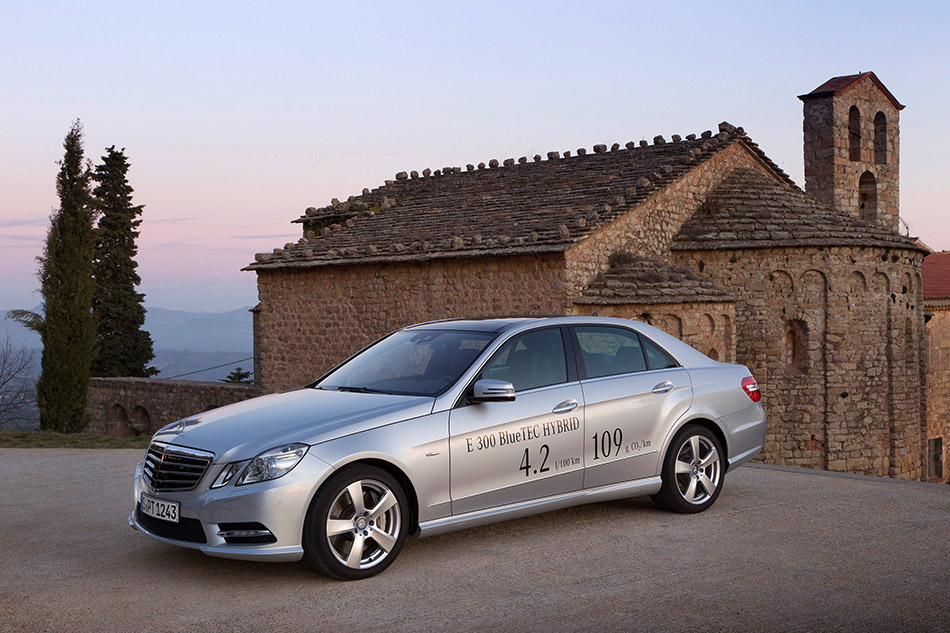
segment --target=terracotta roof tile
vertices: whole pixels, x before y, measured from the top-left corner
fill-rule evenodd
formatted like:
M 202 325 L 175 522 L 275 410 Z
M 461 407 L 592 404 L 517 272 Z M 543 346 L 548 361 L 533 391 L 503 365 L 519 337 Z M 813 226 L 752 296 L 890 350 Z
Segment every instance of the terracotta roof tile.
M 866 78 L 870 78 L 892 103 L 896 109 L 901 110 L 906 106 L 899 103 L 896 98 L 884 85 L 873 72 L 869 71 L 857 74 L 834 77 L 830 79 L 809 93 L 798 96 L 803 101 L 830 96 L 843 92 L 860 81 Z
M 924 258 L 921 271 L 923 295 L 924 299 L 950 299 L 950 251 L 932 253 Z
M 818 203 L 796 187 L 785 185 L 758 170 L 742 168 L 734 171 L 707 199 L 703 205 L 682 227 L 672 244 L 672 250 L 710 250 L 812 246 L 879 246 L 907 249 L 922 250 L 915 241 L 874 223 L 870 223 Z

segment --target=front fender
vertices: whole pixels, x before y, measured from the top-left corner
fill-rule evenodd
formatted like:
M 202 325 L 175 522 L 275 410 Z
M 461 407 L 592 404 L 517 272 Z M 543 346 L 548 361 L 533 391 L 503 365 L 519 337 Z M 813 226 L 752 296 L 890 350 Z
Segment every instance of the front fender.
M 407 477 L 416 493 L 420 522 L 441 518 L 451 513 L 449 490 L 449 469 L 448 412 L 444 411 L 348 435 L 313 446 L 310 450 L 316 457 L 332 465 L 335 470 L 359 461 L 380 460 L 391 464 Z

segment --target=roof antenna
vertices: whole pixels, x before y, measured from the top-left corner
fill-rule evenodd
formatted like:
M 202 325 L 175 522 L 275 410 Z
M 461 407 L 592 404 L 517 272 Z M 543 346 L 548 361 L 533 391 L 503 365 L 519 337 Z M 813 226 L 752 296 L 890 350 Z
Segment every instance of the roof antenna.
M 903 227 L 905 236 L 909 237 L 910 235 L 910 229 L 909 225 L 902 217 L 898 217 L 899 222 Z

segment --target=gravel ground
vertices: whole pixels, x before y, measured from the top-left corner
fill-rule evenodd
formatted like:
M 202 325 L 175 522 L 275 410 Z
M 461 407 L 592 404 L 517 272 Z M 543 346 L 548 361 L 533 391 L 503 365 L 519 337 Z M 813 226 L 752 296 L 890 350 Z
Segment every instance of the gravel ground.
M 373 629 L 391 631 L 731 631 L 950 631 L 950 487 L 768 467 L 741 468 L 729 474 L 718 504 L 702 515 L 686 516 L 660 512 L 647 500 L 612 502 L 570 509 L 407 543 L 398 561 L 382 575 L 362 582 L 335 582 L 314 574 L 302 564 L 270 564 L 222 560 L 154 541 L 126 526 L 131 504 L 132 472 L 141 450 L 0 449 L 0 631 L 333 631 Z

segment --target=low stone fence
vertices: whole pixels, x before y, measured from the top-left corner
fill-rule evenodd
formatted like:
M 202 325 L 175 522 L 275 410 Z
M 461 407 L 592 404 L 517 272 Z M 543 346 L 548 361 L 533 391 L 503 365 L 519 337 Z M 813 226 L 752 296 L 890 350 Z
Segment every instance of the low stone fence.
M 253 385 L 146 378 L 92 378 L 88 394 L 88 409 L 92 417 L 88 427 L 89 432 L 119 436 L 145 435 L 152 433 L 163 426 L 182 418 L 204 411 L 258 396 L 262 393 L 259 387 Z

